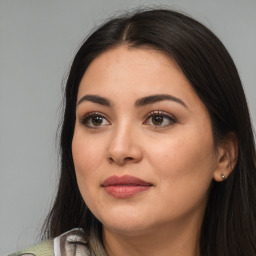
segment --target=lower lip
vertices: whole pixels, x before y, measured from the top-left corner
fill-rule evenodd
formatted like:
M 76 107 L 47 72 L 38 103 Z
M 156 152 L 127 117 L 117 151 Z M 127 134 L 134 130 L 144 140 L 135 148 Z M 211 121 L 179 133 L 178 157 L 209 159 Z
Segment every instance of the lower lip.
M 112 196 L 118 198 L 127 198 L 132 197 L 137 194 L 148 190 L 152 186 L 148 186 L 130 185 L 118 185 L 114 186 L 107 186 L 103 188 Z

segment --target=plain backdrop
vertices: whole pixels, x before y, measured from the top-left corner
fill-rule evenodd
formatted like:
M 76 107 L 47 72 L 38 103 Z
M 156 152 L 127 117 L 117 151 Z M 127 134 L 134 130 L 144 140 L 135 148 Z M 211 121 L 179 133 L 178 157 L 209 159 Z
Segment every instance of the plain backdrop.
M 113 14 L 133 8 L 164 5 L 188 14 L 200 21 L 208 27 L 220 38 L 231 54 L 237 66 L 246 92 L 254 126 L 256 122 L 256 54 L 256 0 L 169 0 L 163 1 L 114 0 L 0 0 L 0 256 L 37 243 L 41 224 L 47 213 L 57 186 L 58 166 L 58 152 L 55 139 L 59 118 L 59 108 L 62 97 L 61 83 L 67 73 L 72 59 L 82 41 L 91 30 Z

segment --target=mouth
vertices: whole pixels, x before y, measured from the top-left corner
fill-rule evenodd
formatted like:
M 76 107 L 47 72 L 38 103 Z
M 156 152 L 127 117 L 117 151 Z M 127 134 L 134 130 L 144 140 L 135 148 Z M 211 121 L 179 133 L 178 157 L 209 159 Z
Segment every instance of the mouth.
M 112 176 L 106 179 L 101 186 L 104 188 L 107 193 L 116 198 L 127 198 L 132 197 L 139 193 L 149 190 L 153 185 L 153 184 L 140 179 L 133 176 L 125 175 L 120 177 L 118 176 Z

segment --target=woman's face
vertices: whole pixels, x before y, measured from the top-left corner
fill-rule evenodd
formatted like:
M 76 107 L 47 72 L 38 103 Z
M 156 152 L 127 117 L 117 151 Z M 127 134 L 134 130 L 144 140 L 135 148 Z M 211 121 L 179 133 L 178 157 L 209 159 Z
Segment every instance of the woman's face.
M 170 227 L 179 223 L 190 223 L 199 224 L 205 209 L 208 190 L 217 166 L 217 159 L 209 115 L 204 105 L 192 88 L 189 82 L 174 61 L 161 52 L 148 48 L 128 48 L 124 45 L 103 53 L 92 62 L 86 71 L 80 84 L 77 99 L 76 121 L 72 146 L 73 159 L 79 188 L 85 203 L 107 230 L 121 234 L 135 235 L 154 231 L 161 227 Z

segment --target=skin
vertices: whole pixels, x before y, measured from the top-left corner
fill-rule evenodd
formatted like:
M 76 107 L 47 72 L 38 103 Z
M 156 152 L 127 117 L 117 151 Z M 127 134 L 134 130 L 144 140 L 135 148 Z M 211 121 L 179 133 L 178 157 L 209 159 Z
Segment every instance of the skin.
M 161 52 L 147 47 L 135 48 L 129 48 L 125 46 L 120 46 L 103 53 L 90 64 L 81 81 L 77 97 L 76 121 L 72 146 L 72 150 L 75 168 L 79 189 L 86 204 L 99 221 L 103 224 L 103 240 L 108 255 L 171 255 L 177 255 L 188 256 L 197 255 L 198 241 L 202 220 L 206 205 L 209 187 L 213 178 L 221 182 L 221 173 L 229 174 L 230 170 L 228 161 L 230 154 L 229 146 L 216 148 L 214 144 L 210 118 L 207 109 L 199 98 L 182 72 L 174 61 Z M 127 198 L 116 198 L 107 193 L 105 189 L 101 186 L 105 179 L 113 175 L 132 175 L 152 184 L 150 189 Z M 185 104 L 171 100 L 163 100 L 141 106 L 135 106 L 135 102 L 142 97 L 166 94 L 176 97 Z M 108 99 L 111 106 L 107 106 L 87 100 L 81 100 L 86 95 L 96 95 Z M 161 111 L 164 116 L 160 125 L 155 125 L 152 112 L 159 115 L 157 111 Z M 97 127 L 92 121 L 100 114 L 101 122 Z M 94 112 L 94 119 L 85 116 Z

